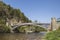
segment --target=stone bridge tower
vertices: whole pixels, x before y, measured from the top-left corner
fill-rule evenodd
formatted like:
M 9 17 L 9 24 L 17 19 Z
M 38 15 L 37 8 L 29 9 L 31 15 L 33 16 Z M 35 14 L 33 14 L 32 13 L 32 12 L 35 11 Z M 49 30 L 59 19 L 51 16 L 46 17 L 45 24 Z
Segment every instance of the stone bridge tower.
M 51 22 L 48 28 L 48 31 L 53 31 L 57 29 L 57 25 L 56 18 L 54 16 L 52 19 L 51 17 Z
M 54 17 L 52 18 L 51 19 L 51 30 L 53 31 L 57 29 L 56 20 L 56 18 Z

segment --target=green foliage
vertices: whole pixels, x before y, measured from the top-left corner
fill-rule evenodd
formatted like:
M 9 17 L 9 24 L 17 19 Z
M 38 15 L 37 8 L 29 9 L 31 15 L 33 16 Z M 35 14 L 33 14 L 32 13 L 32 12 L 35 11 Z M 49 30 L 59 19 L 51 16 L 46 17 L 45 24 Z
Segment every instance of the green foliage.
M 9 5 L 4 4 L 6 3 L 0 2 L 0 16 L 1 20 L 2 18 L 6 20 L 6 18 L 10 19 L 14 18 L 18 20 L 17 21 L 21 20 L 23 22 L 29 22 L 30 20 L 23 14 L 25 13 L 22 13 L 19 9 L 15 9 Z
M 1 19 L 0 21 L 0 25 L 5 24 L 5 20 Z
M 16 29 L 20 32 L 25 32 L 27 30 L 24 30 L 28 27 L 26 26 L 22 26 Z
M 47 31 L 47 30 L 41 27 L 35 26 L 35 32 L 38 32 Z
M 5 33 L 8 32 L 10 32 L 10 28 L 8 26 L 4 26 L 3 28 Z
M 55 30 L 57 31 L 54 31 L 47 33 L 46 38 L 45 36 L 46 40 L 60 40 L 60 30 Z
M 45 31 L 47 30 L 41 27 L 33 26 L 22 26 L 16 29 L 20 32 L 32 31 L 35 32 L 40 32 Z
M 10 32 L 10 28 L 7 26 L 3 24 L 3 25 L 0 26 L 0 31 L 1 33 L 4 32 L 2 33 Z
M 32 21 L 28 19 L 24 14 L 25 13 L 23 13 L 18 9 L 16 9 L 12 7 L 11 6 L 4 3 L 5 2 L 0 1 L 0 29 L 1 27 L 3 31 L 6 32 L 8 32 L 9 28 L 9 27 L 6 26 L 7 18 L 10 20 L 12 19 L 17 20 L 17 22 L 21 21 L 22 22 L 30 22 Z M 18 30 L 23 30 L 25 28 L 22 27 Z M 6 31 L 4 31 L 4 30 L 5 30 Z

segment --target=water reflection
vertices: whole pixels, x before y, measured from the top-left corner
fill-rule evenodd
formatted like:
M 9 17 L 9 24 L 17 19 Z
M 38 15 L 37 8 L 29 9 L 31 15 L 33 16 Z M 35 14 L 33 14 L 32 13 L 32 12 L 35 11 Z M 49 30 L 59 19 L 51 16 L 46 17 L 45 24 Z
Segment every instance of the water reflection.
M 43 35 L 45 34 L 37 33 L 32 33 L 28 34 L 18 33 L 10 34 L 12 33 L 3 33 L 5 34 L 0 33 L 0 40 L 41 40 L 42 35 Z

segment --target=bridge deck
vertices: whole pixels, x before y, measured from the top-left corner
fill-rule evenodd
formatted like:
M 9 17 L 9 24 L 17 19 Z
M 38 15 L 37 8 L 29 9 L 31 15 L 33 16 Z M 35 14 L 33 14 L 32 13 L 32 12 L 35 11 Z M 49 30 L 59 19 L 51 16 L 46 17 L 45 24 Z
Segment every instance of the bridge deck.
M 14 29 L 20 26 L 29 25 L 39 26 L 44 28 L 48 28 L 46 27 L 42 27 L 45 26 L 46 25 L 47 26 L 51 24 L 48 23 L 19 23 L 15 25 L 13 25 L 12 29 Z M 42 26 L 42 25 L 43 25 L 43 26 Z

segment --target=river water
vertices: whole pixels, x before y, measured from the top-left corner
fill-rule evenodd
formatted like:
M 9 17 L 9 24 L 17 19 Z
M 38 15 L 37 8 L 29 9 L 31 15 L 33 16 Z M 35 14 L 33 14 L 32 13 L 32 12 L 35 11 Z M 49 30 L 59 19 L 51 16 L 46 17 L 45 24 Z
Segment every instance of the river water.
M 0 33 L 0 40 L 41 40 L 41 39 L 44 35 L 46 33 L 30 33 L 26 34 L 22 33 Z

